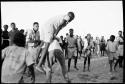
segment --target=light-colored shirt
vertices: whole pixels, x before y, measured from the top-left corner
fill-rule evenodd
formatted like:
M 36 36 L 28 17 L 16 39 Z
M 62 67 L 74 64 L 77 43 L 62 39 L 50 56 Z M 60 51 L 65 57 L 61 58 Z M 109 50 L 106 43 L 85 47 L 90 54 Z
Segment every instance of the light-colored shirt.
M 27 41 L 31 42 L 30 41 L 40 40 L 40 32 L 39 31 L 35 32 L 34 30 L 30 30 L 30 31 L 27 36 Z
M 124 44 L 120 45 L 122 44 L 119 45 L 119 42 L 123 42 L 123 38 L 122 38 L 118 36 L 116 39 L 116 40 L 118 44 L 118 52 L 117 52 L 119 56 L 123 56 L 123 51 L 124 53 L 123 48 L 124 50 L 123 45 Z
M 119 42 L 123 42 L 123 38 L 122 38 L 118 36 L 116 39 L 116 40 L 118 43 L 119 45 Z
M 1 79 L 3 83 L 18 83 L 23 74 L 24 70 L 26 67 L 27 66 L 28 66 L 34 63 L 33 60 L 32 56 L 30 56 L 30 54 L 26 48 L 20 47 L 13 45 L 14 46 L 10 46 L 6 48 L 3 50 L 2 51 L 2 59 L 4 59 L 2 66 L 2 72 Z
M 34 41 L 36 40 L 40 40 L 40 32 L 39 31 L 35 32 L 34 30 L 30 30 L 28 33 L 27 38 L 26 36 L 26 41 L 28 44 L 28 46 L 34 46 Z
M 100 40 L 97 40 L 96 38 L 95 42 L 98 46 L 100 44 Z
M 67 20 L 69 17 L 66 15 L 59 15 L 61 16 L 57 16 L 52 18 L 48 20 L 49 21 L 45 23 L 43 27 L 43 32 L 44 30 L 43 34 L 44 36 L 43 40 L 46 42 L 51 42 L 54 34 L 55 34 L 56 31 L 58 27 L 62 24 L 63 20 Z
M 84 39 L 84 49 L 86 49 L 88 45 L 88 43 L 87 39 Z
M 107 43 L 106 50 L 110 51 L 111 52 L 116 52 L 118 48 L 117 42 L 115 40 L 114 42 L 108 41 Z
M 81 44 L 81 39 L 79 38 L 77 39 L 78 49 L 81 50 L 82 42 Z

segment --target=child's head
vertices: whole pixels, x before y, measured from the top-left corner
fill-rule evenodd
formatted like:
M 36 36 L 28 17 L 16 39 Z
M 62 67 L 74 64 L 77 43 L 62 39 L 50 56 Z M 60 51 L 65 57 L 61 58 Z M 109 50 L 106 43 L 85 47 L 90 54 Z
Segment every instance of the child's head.
M 69 29 L 70 36 L 71 35 L 73 35 L 74 31 L 73 29 Z
M 3 26 L 5 31 L 9 30 L 8 29 L 8 25 L 5 25 Z
M 34 22 L 33 25 L 33 29 L 36 31 L 40 30 L 39 29 L 39 23 L 38 22 Z
M 122 31 L 118 31 L 119 36 L 122 36 Z
M 113 41 L 115 40 L 115 36 L 113 35 L 110 36 L 110 41 L 114 42 Z
M 68 16 L 71 18 L 67 21 L 70 22 L 75 18 L 75 16 L 74 12 L 68 12 Z
M 63 36 L 60 36 L 61 39 L 63 39 Z
M 85 36 L 85 39 L 87 39 L 87 36 Z
M 14 37 L 14 41 L 13 39 L 14 44 L 15 44 L 20 47 L 25 47 L 25 41 L 26 43 L 24 34 L 20 33 L 22 32 L 17 32 Z
M 21 29 L 20 32 L 24 34 L 24 29 Z
M 11 28 L 14 29 L 16 28 L 16 25 L 13 21 L 11 24 Z

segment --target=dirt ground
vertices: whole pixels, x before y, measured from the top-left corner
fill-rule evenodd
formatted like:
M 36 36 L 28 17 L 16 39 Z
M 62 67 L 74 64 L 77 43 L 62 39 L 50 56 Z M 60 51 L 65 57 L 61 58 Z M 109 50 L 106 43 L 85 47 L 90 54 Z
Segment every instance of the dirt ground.
M 123 83 L 123 68 L 119 68 L 117 65 L 117 72 L 113 71 L 111 74 L 109 71 L 108 57 L 104 56 L 106 57 L 95 57 L 94 59 L 94 56 L 91 60 L 91 65 L 90 72 L 87 71 L 87 69 L 84 73 L 83 70 L 83 66 L 84 58 L 78 59 L 78 63 L 77 66 L 79 69 L 80 70 L 75 70 L 73 66 L 74 66 L 74 60 L 72 60 L 71 64 L 71 68 L 69 73 L 68 73 L 71 80 L 71 83 Z M 61 72 L 61 69 L 58 63 L 56 63 L 53 67 L 52 69 L 54 73 L 52 75 L 52 83 L 65 83 L 64 79 Z M 46 78 L 45 75 L 46 74 L 41 74 L 41 73 L 35 70 L 35 74 L 36 78 L 35 83 L 45 83 Z M 67 59 L 66 62 L 66 67 L 68 63 L 67 64 Z

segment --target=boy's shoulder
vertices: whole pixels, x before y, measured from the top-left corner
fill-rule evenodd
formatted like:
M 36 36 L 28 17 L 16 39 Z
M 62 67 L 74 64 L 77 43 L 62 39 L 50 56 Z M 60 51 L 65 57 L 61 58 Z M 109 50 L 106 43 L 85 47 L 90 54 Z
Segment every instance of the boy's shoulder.
M 9 50 L 14 46 L 8 46 L 6 47 L 1 51 Z

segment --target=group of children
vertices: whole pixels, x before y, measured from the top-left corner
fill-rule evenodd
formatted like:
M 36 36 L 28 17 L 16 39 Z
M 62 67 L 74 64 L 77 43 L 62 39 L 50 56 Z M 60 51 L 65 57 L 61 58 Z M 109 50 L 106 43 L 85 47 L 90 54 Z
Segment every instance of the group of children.
M 39 24 L 38 22 L 34 22 L 33 25 L 33 30 L 27 35 L 29 36 L 24 35 L 20 30 L 20 32 L 15 29 L 15 24 L 12 23 L 11 25 L 13 29 L 10 34 L 12 37 L 10 43 L 11 41 L 11 45 L 7 47 L 5 47 L 2 51 L 2 61 L 3 59 L 2 68 L 2 76 L 1 74 L 2 83 L 23 83 L 24 81 L 24 75 L 27 69 L 30 74 L 32 82 L 33 83 L 35 83 L 35 73 L 34 68 L 42 73 L 45 73 L 47 78 L 46 82 L 47 82 L 51 83 L 52 75 L 52 67 L 54 63 L 58 61 L 61 67 L 63 76 L 66 82 L 70 82 L 69 75 L 68 77 L 68 72 L 70 69 L 71 59 L 74 58 L 74 67 L 76 70 L 80 70 L 77 67 L 78 56 L 78 52 L 75 51 L 77 51 L 84 54 L 84 62 L 83 71 L 85 71 L 87 59 L 88 61 L 88 71 L 90 71 L 90 61 L 92 54 L 93 45 L 92 40 L 93 39 L 91 35 L 92 34 L 87 34 L 86 38 L 86 42 L 81 46 L 83 47 L 78 50 L 79 46 L 76 37 L 74 37 L 73 29 L 70 29 L 66 39 L 67 41 L 67 49 L 68 67 L 68 71 L 67 69 L 65 63 L 65 59 L 64 52 L 62 48 L 64 46 L 60 47 L 60 46 L 58 37 L 56 36 L 60 30 L 64 27 L 70 22 L 74 19 L 74 13 L 72 12 L 67 12 L 69 13 L 62 17 L 57 17 L 50 20 L 49 21 L 44 27 L 46 28 L 44 31 L 44 36 L 45 34 L 44 40 L 41 41 L 40 39 Z M 117 39 L 117 41 L 113 41 L 115 40 L 115 36 L 113 35 L 111 35 L 109 40 L 106 45 L 106 50 L 109 60 L 110 67 L 110 71 L 112 71 L 112 66 L 114 62 L 112 61 L 116 60 L 114 68 L 115 71 L 118 63 L 120 64 L 120 67 L 123 67 L 122 63 L 123 59 L 123 40 L 122 31 L 119 31 L 119 36 Z M 81 49 L 84 48 L 84 52 L 81 52 Z

